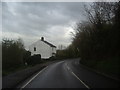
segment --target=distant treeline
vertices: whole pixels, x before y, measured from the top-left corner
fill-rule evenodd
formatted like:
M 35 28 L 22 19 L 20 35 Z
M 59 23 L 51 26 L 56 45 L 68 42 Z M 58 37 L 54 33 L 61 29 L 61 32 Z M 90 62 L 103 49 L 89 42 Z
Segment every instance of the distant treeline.
M 84 7 L 86 14 L 87 20 L 82 22 L 77 23 L 75 29 L 74 27 L 75 32 L 73 35 L 73 40 L 71 45 L 65 50 L 59 50 L 57 56 L 60 57 L 66 58 L 67 57 L 80 57 L 81 59 L 81 63 L 85 64 L 91 67 L 100 68 L 103 66 L 103 68 L 105 67 L 110 69 L 114 71 L 119 69 L 119 65 L 120 61 L 119 59 L 120 55 L 120 34 L 120 2 L 95 2 L 88 6 L 84 6 Z M 107 65 L 110 64 L 110 67 L 108 66 Z M 116 72 L 118 72 L 117 70 Z M 106 64 L 106 67 L 105 65 Z

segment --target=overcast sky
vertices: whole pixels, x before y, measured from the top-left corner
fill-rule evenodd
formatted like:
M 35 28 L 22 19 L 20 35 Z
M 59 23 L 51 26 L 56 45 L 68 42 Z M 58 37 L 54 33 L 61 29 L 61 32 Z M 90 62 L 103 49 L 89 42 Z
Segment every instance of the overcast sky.
M 30 45 L 41 38 L 42 36 L 46 39 L 45 40 L 57 46 L 63 44 L 61 45 L 68 46 L 71 42 L 71 37 L 70 32 L 74 32 L 73 28 L 76 22 L 85 20 L 83 5 L 86 4 L 81 2 L 71 3 L 66 2 L 68 3 L 62 2 L 64 3 L 57 2 L 59 3 L 51 2 L 44 2 L 46 3 L 38 2 L 15 2 L 17 3 L 12 2 L 6 3 L 8 2 L 4 2 L 3 4 L 2 2 L 2 38 L 6 37 L 12 39 L 22 38 L 24 42 L 26 48 L 28 49 L 29 44 Z

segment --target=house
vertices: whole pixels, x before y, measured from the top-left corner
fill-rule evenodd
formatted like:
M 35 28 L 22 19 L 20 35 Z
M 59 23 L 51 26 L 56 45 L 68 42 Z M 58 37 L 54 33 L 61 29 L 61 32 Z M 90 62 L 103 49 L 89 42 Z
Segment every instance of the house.
M 40 54 L 42 59 L 47 59 L 53 56 L 55 56 L 56 52 L 56 46 L 55 46 L 52 44 L 44 40 L 44 37 L 41 37 L 41 40 L 36 41 L 36 42 L 29 46 L 29 51 L 31 52 L 31 56 L 35 55 L 36 54 Z

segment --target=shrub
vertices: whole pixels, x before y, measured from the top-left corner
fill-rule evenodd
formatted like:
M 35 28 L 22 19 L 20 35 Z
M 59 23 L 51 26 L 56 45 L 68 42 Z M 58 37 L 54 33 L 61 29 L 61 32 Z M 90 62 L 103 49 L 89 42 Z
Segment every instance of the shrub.
M 35 65 L 40 63 L 41 61 L 41 55 L 40 54 L 36 54 L 36 55 L 31 56 L 26 60 L 28 61 L 26 61 L 28 65 Z
M 11 68 L 15 68 L 18 67 L 23 64 L 23 57 L 24 47 L 23 43 L 21 39 L 15 40 L 3 39 L 2 42 L 2 62 L 3 66 L 2 64 L 3 69 L 2 67 L 3 70 L 7 70 Z

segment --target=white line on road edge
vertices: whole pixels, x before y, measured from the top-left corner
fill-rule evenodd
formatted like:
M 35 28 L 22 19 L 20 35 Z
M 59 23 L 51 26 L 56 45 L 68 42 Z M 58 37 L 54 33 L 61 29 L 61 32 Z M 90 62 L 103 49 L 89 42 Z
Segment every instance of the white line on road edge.
M 68 70 L 80 81 L 86 88 L 90 89 L 90 87 L 83 82 L 75 73 L 71 71 L 67 64 L 66 65 Z
M 33 77 L 24 85 L 22 86 L 20 90 L 22 90 L 22 88 L 24 88 L 34 79 L 44 70 L 48 67 L 48 66 L 43 69 Z
M 58 63 L 63 63 L 65 61 L 62 61 Z
M 87 88 L 89 89 L 91 88 L 87 85 L 80 79 L 79 78 L 75 73 L 71 72 L 83 85 Z

